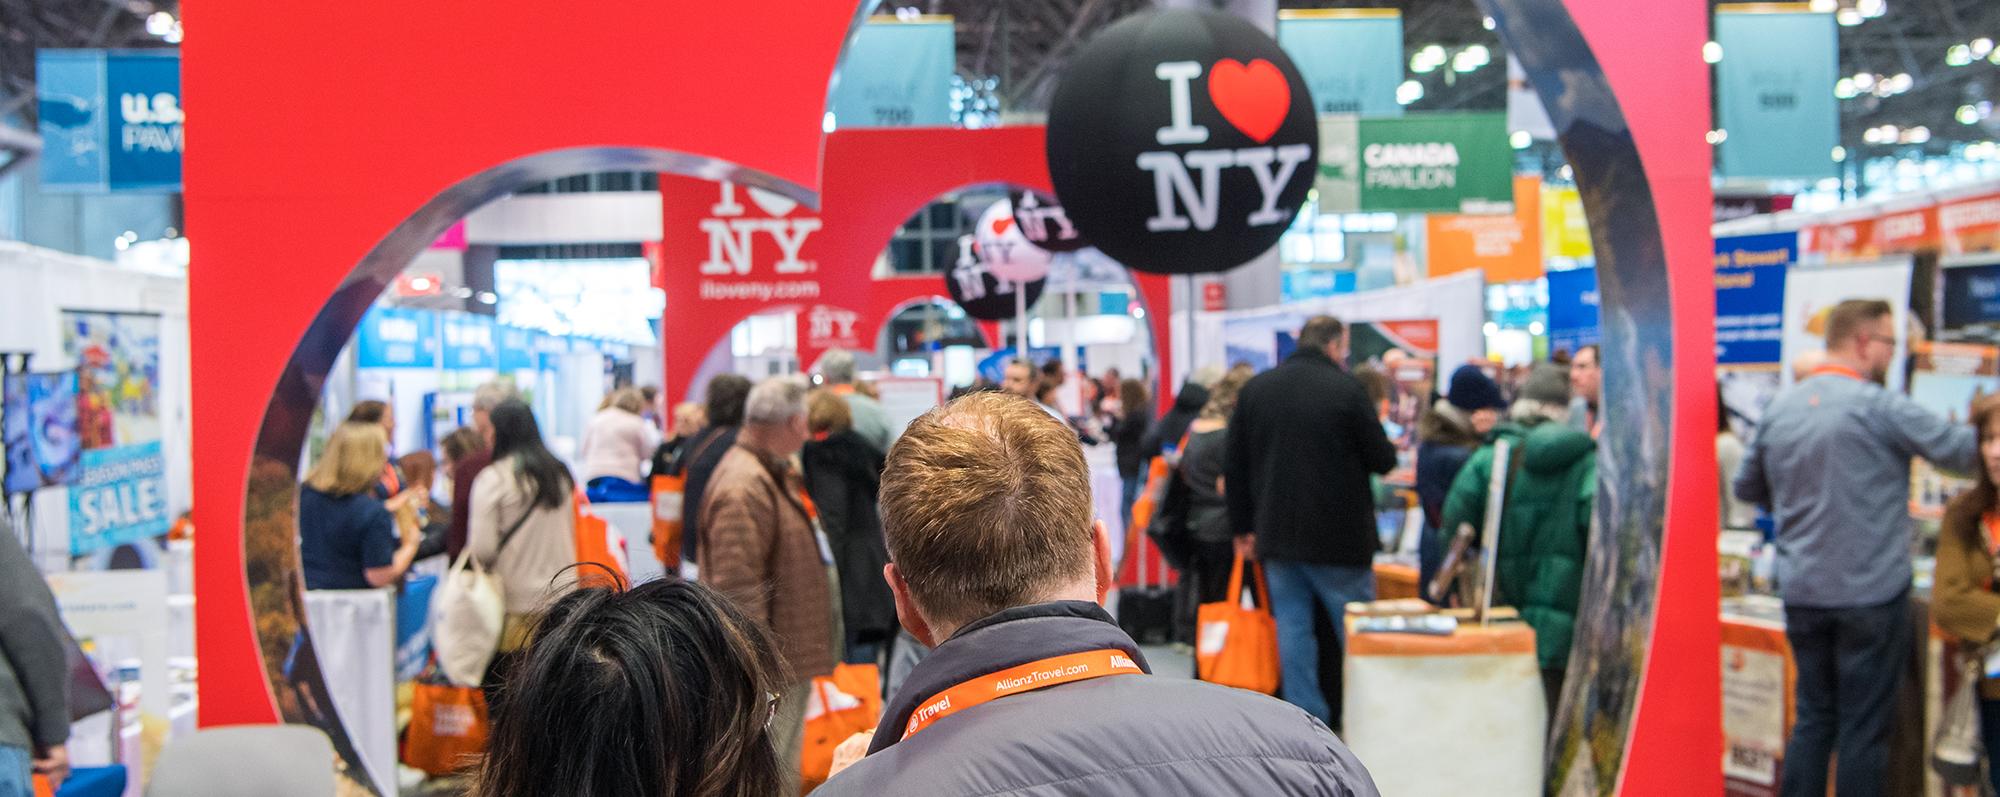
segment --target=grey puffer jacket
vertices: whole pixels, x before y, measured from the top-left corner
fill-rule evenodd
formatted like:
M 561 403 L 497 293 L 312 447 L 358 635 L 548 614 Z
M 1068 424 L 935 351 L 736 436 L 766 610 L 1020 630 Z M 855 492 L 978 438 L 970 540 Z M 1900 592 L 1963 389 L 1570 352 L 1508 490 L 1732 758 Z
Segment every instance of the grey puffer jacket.
M 1339 797 L 1380 797 L 1368 773 L 1340 740 L 1309 714 L 1271 697 L 1217 685 L 1154 675 L 1096 678 L 1003 697 L 945 716 L 910 738 L 901 738 L 912 710 L 935 695 L 965 681 L 1039 659 L 1099 649 L 1119 649 L 1151 673 L 1136 645 L 1100 607 L 1084 602 L 1059 602 L 1012 608 L 963 628 L 921 663 L 888 704 L 868 756 L 817 790 L 824 797 L 1019 795 L 1151 796 L 1156 795 L 1309 795 Z

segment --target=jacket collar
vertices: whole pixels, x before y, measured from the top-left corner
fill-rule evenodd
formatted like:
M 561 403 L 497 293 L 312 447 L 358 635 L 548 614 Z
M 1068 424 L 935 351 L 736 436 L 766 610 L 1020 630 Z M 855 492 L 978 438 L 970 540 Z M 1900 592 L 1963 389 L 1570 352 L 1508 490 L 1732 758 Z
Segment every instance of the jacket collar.
M 891 697 L 869 748 L 871 755 L 898 743 L 911 714 L 918 705 L 945 690 L 971 679 L 1044 658 L 1098 649 L 1113 648 L 1128 654 L 1147 674 L 1152 672 L 1138 646 L 1100 605 L 1078 601 L 1060 601 L 1006 609 L 959 629 L 912 670 L 903 686 Z
M 1333 367 L 1344 372 L 1346 368 L 1341 364 L 1336 362 L 1322 350 L 1308 347 L 1296 348 L 1286 360 L 1291 361 L 1296 360 L 1310 364 Z

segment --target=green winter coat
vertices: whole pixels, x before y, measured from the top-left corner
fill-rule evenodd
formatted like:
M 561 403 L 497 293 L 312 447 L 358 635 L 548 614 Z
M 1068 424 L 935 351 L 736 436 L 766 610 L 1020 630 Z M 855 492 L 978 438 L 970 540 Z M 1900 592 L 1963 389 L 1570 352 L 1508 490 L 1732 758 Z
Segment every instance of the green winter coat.
M 1507 439 L 1518 454 L 1503 508 L 1495 569 L 1495 605 L 1513 605 L 1536 632 L 1538 660 L 1544 670 L 1567 667 L 1578 606 L 1596 485 L 1596 443 L 1590 436 L 1565 424 L 1543 422 L 1528 429 L 1508 424 L 1496 428 L 1494 439 Z M 1461 523 L 1482 526 L 1495 453 L 1491 442 L 1474 453 L 1453 483 L 1444 506 L 1444 529 L 1457 529 Z

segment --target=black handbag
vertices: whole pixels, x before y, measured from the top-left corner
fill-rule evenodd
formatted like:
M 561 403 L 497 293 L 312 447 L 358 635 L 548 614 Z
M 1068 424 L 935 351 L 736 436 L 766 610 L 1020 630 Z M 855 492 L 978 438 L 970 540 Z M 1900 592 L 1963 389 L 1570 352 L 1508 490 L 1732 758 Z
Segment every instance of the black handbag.
M 1165 644 L 1171 638 L 1174 622 L 1175 597 L 1174 590 L 1165 584 L 1165 574 L 1159 562 L 1151 560 L 1148 550 L 1153 547 L 1140 539 L 1137 543 L 1137 585 L 1119 589 L 1115 605 L 1115 613 L 1120 627 L 1139 644 Z

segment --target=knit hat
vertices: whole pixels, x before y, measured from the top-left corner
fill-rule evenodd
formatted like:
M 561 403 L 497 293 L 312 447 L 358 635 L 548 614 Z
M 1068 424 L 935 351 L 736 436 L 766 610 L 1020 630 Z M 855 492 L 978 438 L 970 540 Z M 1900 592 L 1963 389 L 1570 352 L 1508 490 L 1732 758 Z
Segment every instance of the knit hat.
M 1549 362 L 1535 364 L 1520 392 L 1519 398 L 1533 400 L 1556 406 L 1567 406 L 1571 398 L 1567 367 Z
M 1506 405 L 1499 386 L 1476 365 L 1467 364 L 1460 367 L 1452 375 L 1448 386 L 1447 401 L 1452 405 L 1469 413 L 1483 409 L 1504 409 Z

